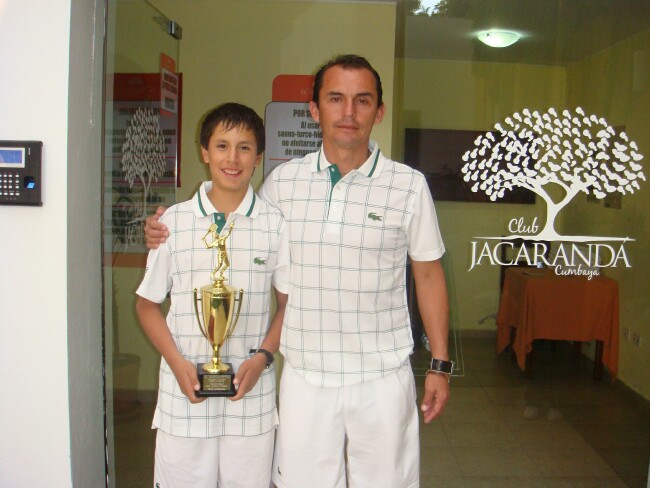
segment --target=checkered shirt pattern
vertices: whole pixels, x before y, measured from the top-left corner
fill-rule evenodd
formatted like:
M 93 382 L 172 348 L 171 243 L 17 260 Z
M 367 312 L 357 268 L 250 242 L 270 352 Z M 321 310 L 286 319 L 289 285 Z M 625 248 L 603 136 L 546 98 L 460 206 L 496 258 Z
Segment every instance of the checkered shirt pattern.
M 348 386 L 381 377 L 395 371 L 407 361 L 413 345 L 406 295 L 405 270 L 407 254 L 417 261 L 437 260 L 444 252 L 433 202 L 424 176 L 410 167 L 385 158 L 371 140 L 369 158 L 362 166 L 341 178 L 337 168 L 327 161 L 323 150 L 282 164 L 270 174 L 259 194 L 282 210 L 287 226 L 291 252 L 291 271 L 289 299 L 282 331 L 281 351 L 292 367 L 310 383 L 322 387 Z
M 193 290 L 211 283 L 211 274 L 216 266 L 216 249 L 207 249 L 202 239 L 214 221 L 225 220 L 211 204 L 206 194 L 211 189 L 211 182 L 205 182 L 193 199 L 170 207 L 160 219 L 171 232 L 166 243 L 149 253 L 145 276 L 136 294 L 157 303 L 162 303 L 170 292 L 171 303 L 167 319 L 167 324 L 181 354 L 195 364 L 211 361 L 212 348 L 200 331 L 195 314 Z M 236 328 L 221 350 L 222 361 L 231 363 L 236 371 L 243 361 L 250 357 L 249 350 L 258 348 L 266 335 L 270 321 L 271 297 L 271 284 L 284 293 L 288 292 L 289 256 L 283 218 L 278 210 L 256 196 L 251 187 L 238 209 L 229 215 L 227 226 L 234 220 L 235 224 L 226 242 L 231 267 L 226 270 L 227 284 L 244 290 L 243 304 Z M 233 402 L 224 398 L 209 398 L 200 404 L 192 404 L 181 391 L 170 367 L 162 357 L 160 369 L 158 399 L 152 425 L 173 436 L 205 438 L 226 435 L 250 436 L 268 432 L 277 425 L 275 385 L 276 374 L 273 367 L 265 370 L 255 386 L 243 399 Z

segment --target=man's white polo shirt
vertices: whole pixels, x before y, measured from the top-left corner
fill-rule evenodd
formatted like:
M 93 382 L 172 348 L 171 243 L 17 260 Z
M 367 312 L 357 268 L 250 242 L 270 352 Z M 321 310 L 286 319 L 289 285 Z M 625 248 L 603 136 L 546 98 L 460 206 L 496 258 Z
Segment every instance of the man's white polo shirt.
M 212 348 L 200 332 L 194 309 L 193 290 L 211 283 L 210 275 L 216 266 L 216 249 L 207 249 L 202 239 L 214 221 L 220 230 L 231 222 L 236 223 L 226 242 L 230 265 L 225 274 L 229 285 L 244 289 L 244 297 L 239 320 L 233 333 L 221 350 L 222 360 L 231 363 L 236 371 L 243 361 L 250 357 L 249 349 L 257 349 L 266 335 L 270 319 L 272 283 L 280 292 L 287 293 L 289 260 L 284 221 L 279 210 L 257 197 L 251 187 L 237 210 L 230 214 L 227 221 L 212 205 L 206 194 L 211 189 L 211 182 L 205 182 L 192 199 L 170 207 L 160 220 L 168 227 L 170 234 L 166 243 L 149 253 L 144 279 L 136 293 L 153 302 L 162 303 L 171 292 L 171 304 L 167 318 L 167 324 L 181 354 L 193 363 L 201 363 L 211 360 Z M 191 404 L 181 391 L 170 367 L 162 357 L 160 371 L 158 400 L 152 425 L 171 435 L 186 437 L 212 437 L 222 435 L 257 435 L 271 430 L 277 423 L 275 400 L 275 368 L 265 370 L 254 388 L 241 400 L 233 402 L 224 398 L 209 398 L 200 404 Z
M 433 203 L 424 175 L 410 167 L 385 158 L 375 143 L 371 141 L 369 158 L 360 168 L 341 177 L 337 167 L 327 162 L 323 150 L 282 164 L 271 173 L 260 191 L 260 195 L 281 209 L 286 222 L 291 251 L 291 274 L 289 299 L 282 331 L 281 351 L 294 369 L 313 385 L 328 387 L 346 386 L 374 379 L 395 371 L 407 360 L 413 346 L 406 295 L 405 270 L 407 254 L 417 261 L 437 260 L 444 252 Z

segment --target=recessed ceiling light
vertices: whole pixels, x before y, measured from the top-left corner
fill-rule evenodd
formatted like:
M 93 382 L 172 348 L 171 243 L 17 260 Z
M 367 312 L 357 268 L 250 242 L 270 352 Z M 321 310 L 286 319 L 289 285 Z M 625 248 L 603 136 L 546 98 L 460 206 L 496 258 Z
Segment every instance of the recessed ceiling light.
M 509 46 L 518 41 L 521 37 L 519 33 L 513 31 L 499 30 L 490 30 L 481 32 L 477 36 L 479 40 L 490 47 L 501 48 Z

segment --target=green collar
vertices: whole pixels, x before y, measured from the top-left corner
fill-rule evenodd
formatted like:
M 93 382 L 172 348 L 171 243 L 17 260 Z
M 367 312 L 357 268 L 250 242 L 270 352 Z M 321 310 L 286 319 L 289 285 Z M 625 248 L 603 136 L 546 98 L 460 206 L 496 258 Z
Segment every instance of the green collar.
M 376 150 L 376 154 L 371 164 L 369 164 L 370 158 L 360 167 L 355 170 L 359 172 L 370 178 L 372 177 L 376 170 L 379 158 L 380 153 L 379 148 L 375 145 L 372 151 Z M 332 178 L 332 184 L 335 185 L 341 178 L 340 172 L 336 164 L 329 163 L 330 167 L 330 174 Z M 321 146 L 321 150 L 318 152 L 318 156 L 316 164 L 316 170 L 321 171 L 324 169 L 321 165 L 321 154 L 323 154 L 323 149 Z M 336 180 L 334 180 L 334 174 L 335 174 L 331 168 L 336 168 L 336 173 L 338 176 Z
M 212 214 L 214 223 L 217 227 L 217 231 L 220 233 L 226 223 L 225 214 L 220 212 L 219 213 L 217 209 L 213 209 L 216 211 L 210 213 Z M 204 204 L 202 196 L 202 190 L 204 190 L 204 187 L 197 192 L 197 198 L 198 206 L 202 216 L 206 217 L 209 216 Z M 244 215 L 247 217 L 251 217 L 252 214 L 255 207 L 256 199 L 256 195 L 253 191 L 251 201 L 248 209 Z M 241 205 L 233 213 L 241 213 Z M 211 204 L 210 206 L 214 208 Z

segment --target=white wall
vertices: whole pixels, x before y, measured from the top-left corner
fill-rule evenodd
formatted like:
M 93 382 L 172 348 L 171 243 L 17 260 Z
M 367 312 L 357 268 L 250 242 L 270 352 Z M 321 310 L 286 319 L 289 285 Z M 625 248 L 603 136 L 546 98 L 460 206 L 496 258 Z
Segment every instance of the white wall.
M 102 28 L 103 12 L 96 10 L 96 3 L 82 0 L 0 0 L 0 139 L 31 139 L 43 141 L 42 207 L 0 206 L 0 406 L 0 487 L 64 486 L 103 486 L 103 442 L 101 354 L 101 270 L 99 228 L 101 97 Z

